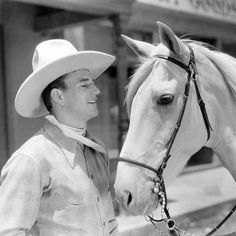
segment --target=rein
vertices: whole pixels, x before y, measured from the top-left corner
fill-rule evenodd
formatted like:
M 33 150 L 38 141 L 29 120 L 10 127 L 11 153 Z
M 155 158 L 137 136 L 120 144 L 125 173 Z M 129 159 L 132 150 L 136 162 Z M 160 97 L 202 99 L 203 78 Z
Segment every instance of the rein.
M 169 61 L 175 64 L 184 69 L 187 73 L 187 79 L 183 96 L 183 103 L 180 111 L 178 117 L 175 128 L 170 138 L 169 145 L 162 163 L 158 169 L 156 169 L 143 163 L 126 158 L 116 158 L 113 160 L 129 163 L 133 165 L 139 166 L 149 170 L 155 173 L 154 183 L 153 192 L 159 195 L 161 199 L 160 203 L 162 206 L 162 211 L 166 216 L 167 219 L 162 218 L 161 220 L 155 220 L 152 216 L 148 216 L 149 220 L 153 225 L 156 229 L 155 222 L 165 221 L 167 229 L 171 235 L 176 236 L 180 235 L 179 230 L 176 225 L 174 220 L 171 217 L 167 205 L 167 195 L 163 176 L 163 172 L 166 167 L 169 160 L 171 156 L 170 152 L 181 124 L 186 107 L 190 89 L 190 84 L 193 80 L 198 102 L 201 112 L 206 129 L 207 133 L 207 141 L 209 140 L 212 129 L 207 113 L 203 99 L 201 97 L 197 82 L 198 75 L 196 67 L 194 52 L 190 46 L 188 46 L 190 53 L 190 61 L 188 65 L 186 65 L 180 61 L 172 57 L 164 55 L 159 54 L 154 56 L 155 57 Z M 233 213 L 236 209 L 236 204 L 231 212 L 226 216 L 224 220 L 219 223 L 213 230 L 205 236 L 209 236 L 216 232 L 225 222 Z

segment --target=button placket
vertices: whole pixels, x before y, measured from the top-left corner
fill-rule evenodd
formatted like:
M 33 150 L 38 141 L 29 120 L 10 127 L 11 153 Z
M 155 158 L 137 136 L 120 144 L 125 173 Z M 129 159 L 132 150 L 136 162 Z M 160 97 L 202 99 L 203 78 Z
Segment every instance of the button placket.
M 100 218 L 100 223 L 103 230 L 105 236 L 107 234 L 108 230 L 106 222 L 106 216 L 104 214 L 103 206 L 103 202 L 101 198 L 100 194 L 96 187 L 94 187 L 94 197 L 95 203 L 97 206 L 98 211 Z M 94 185 L 94 174 L 93 174 L 90 172 L 88 160 L 87 160 L 85 155 L 84 155 L 86 163 L 88 176 L 92 185 Z

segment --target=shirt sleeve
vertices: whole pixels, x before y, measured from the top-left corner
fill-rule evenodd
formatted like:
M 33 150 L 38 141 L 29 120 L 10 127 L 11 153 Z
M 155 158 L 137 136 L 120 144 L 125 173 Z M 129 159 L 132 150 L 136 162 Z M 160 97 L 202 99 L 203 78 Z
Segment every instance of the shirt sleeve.
M 40 174 L 36 164 L 31 157 L 24 155 L 19 155 L 11 158 L 2 170 L 0 188 L 0 236 L 25 236 L 27 231 L 31 228 L 36 220 L 38 213 L 40 204 L 40 200 L 42 192 Z

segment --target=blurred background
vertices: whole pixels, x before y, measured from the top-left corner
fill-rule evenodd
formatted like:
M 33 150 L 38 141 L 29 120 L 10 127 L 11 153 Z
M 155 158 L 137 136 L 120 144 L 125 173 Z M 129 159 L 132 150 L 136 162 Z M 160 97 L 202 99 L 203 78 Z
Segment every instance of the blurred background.
M 135 39 L 158 44 L 158 33 L 155 21 L 161 21 L 166 24 L 178 35 L 208 43 L 217 49 L 236 57 L 236 0 L 97 0 L 0 0 L 0 132 L 0 170 L 13 152 L 38 130 L 43 122 L 43 118 L 35 119 L 28 119 L 20 117 L 14 109 L 14 99 L 19 86 L 32 71 L 31 61 L 34 49 L 38 43 L 47 39 L 58 38 L 65 38 L 74 44 L 78 50 L 98 50 L 115 55 L 117 59 L 113 66 L 106 71 L 97 82 L 98 86 L 101 90 L 99 102 L 100 116 L 90 121 L 89 128 L 93 133 L 103 140 L 107 147 L 111 163 L 112 187 L 115 177 L 116 163 L 111 160 L 117 157 L 129 125 L 129 121 L 124 103 L 125 88 L 137 62 L 135 54 L 127 46 L 119 34 L 125 34 Z M 199 152 L 192 156 L 184 170 L 173 186 L 168 189 L 171 198 L 170 206 L 177 218 L 198 210 L 204 209 L 234 200 L 236 196 L 234 182 L 231 177 L 221 166 L 217 158 L 210 149 L 202 148 Z M 116 212 L 123 235 L 133 235 L 134 230 L 147 225 L 141 219 L 128 217 L 116 205 Z M 189 203 L 195 199 L 196 203 Z

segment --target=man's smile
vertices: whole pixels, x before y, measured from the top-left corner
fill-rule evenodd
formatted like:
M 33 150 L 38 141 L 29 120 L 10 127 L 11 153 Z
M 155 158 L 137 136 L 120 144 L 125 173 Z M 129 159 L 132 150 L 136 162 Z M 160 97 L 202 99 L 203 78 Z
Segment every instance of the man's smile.
M 95 104 L 97 100 L 91 100 L 87 102 L 90 104 Z

